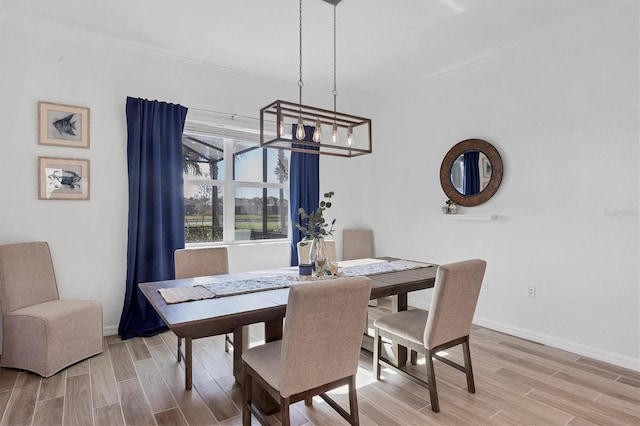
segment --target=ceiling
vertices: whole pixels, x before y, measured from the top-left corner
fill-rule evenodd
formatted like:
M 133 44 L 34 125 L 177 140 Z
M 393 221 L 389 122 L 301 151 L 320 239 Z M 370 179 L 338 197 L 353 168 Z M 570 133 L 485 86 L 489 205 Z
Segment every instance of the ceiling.
M 437 0 L 342 0 L 337 6 L 337 90 L 358 94 L 368 94 L 387 90 L 452 71 L 574 24 L 585 22 L 624 0 Z M 296 85 L 299 69 L 298 0 L 0 0 L 0 19 L 16 19 L 36 25 L 40 21 L 64 27 L 68 30 L 93 33 L 120 42 L 203 64 L 289 81 Z M 333 90 L 333 6 L 322 0 L 303 0 L 303 80 L 306 84 Z

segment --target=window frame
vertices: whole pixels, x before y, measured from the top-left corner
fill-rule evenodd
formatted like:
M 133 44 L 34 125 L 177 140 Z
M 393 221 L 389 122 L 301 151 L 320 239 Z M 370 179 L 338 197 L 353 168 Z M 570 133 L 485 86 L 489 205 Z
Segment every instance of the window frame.
M 286 195 L 287 209 L 289 209 L 290 192 L 288 179 L 282 182 L 268 182 L 268 149 L 259 147 L 258 139 L 237 137 L 237 134 L 253 135 L 255 131 L 249 128 L 235 128 L 236 136 L 231 136 L 225 131 L 218 131 L 222 128 L 228 129 L 227 125 L 197 122 L 186 121 L 182 136 L 198 143 L 204 143 L 193 136 L 199 135 L 223 139 L 223 147 L 222 152 L 224 164 L 224 176 L 218 175 L 218 179 L 198 178 L 188 178 L 183 175 L 183 186 L 192 185 L 222 188 L 222 241 L 184 242 L 187 247 L 222 245 L 262 244 L 278 242 L 291 242 L 292 228 L 290 217 L 290 210 L 285 212 L 287 219 L 286 238 L 269 238 L 242 240 L 235 240 L 236 224 L 236 189 L 241 188 L 260 188 L 263 192 L 263 199 L 267 199 L 266 194 L 269 189 L 283 189 Z M 262 159 L 262 182 L 255 181 L 238 181 L 234 179 L 237 165 L 235 160 L 237 156 L 255 150 L 260 150 Z M 234 152 L 234 143 L 239 142 L 250 144 L 255 143 L 255 146 L 247 148 Z M 266 215 L 267 203 L 263 201 L 263 224 L 268 220 Z

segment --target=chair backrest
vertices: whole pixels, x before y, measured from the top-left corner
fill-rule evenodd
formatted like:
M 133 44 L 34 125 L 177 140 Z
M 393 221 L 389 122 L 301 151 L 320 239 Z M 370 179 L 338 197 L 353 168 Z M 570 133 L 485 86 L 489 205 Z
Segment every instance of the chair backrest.
M 175 266 L 175 279 L 189 278 L 212 275 L 225 274 L 229 273 L 228 260 L 228 253 L 226 247 L 203 247 L 205 248 L 182 249 L 176 250 L 174 254 Z
M 373 257 L 373 234 L 372 230 L 366 229 L 343 229 L 343 260 L 348 260 L 368 258 Z
M 304 246 L 301 241 L 297 243 L 298 259 L 298 263 L 303 263 L 307 264 L 310 263 L 310 250 L 311 242 L 307 242 Z M 337 261 L 336 254 L 336 246 L 334 240 L 328 240 L 324 239 L 325 247 L 329 261 L 333 263 Z
M 59 299 L 58 292 L 53 265 L 48 244 L 44 242 L 30 242 L 5 245 L 0 245 L 0 301 L 4 316 L 24 307 Z
M 281 395 L 285 397 L 329 383 L 356 374 L 371 287 L 371 281 L 366 277 L 350 277 L 291 286 L 290 290 L 283 333 L 279 382 Z
M 483 279 L 487 263 L 483 260 L 475 259 L 439 266 L 437 271 L 434 292 L 424 333 L 425 348 L 431 349 L 441 344 L 469 335 L 471 325 Z

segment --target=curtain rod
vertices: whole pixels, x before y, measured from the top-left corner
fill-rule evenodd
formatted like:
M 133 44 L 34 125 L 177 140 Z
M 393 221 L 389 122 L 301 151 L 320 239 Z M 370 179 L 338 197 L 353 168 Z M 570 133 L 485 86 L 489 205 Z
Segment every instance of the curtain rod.
M 192 107 L 188 107 L 188 109 L 203 112 L 211 113 L 221 115 L 228 116 L 233 120 L 236 118 L 248 119 L 249 120 L 259 121 L 259 119 L 254 117 L 247 116 L 241 115 L 235 113 L 231 113 L 218 111 L 204 109 Z

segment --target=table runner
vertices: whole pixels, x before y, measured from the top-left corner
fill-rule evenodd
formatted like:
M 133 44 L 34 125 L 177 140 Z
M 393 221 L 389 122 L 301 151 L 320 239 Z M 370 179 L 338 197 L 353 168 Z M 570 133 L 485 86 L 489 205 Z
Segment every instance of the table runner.
M 315 281 L 336 279 L 340 277 L 349 277 L 369 275 L 373 275 L 434 266 L 430 264 L 405 260 L 383 261 L 376 259 L 363 259 L 355 261 L 338 262 L 347 266 L 339 268 L 339 275 L 329 275 L 321 277 L 313 277 L 293 275 L 277 275 L 255 278 L 230 281 L 198 284 L 193 286 L 158 289 L 158 291 L 167 304 L 171 304 L 229 296 L 291 287 L 293 285 L 302 284 Z

